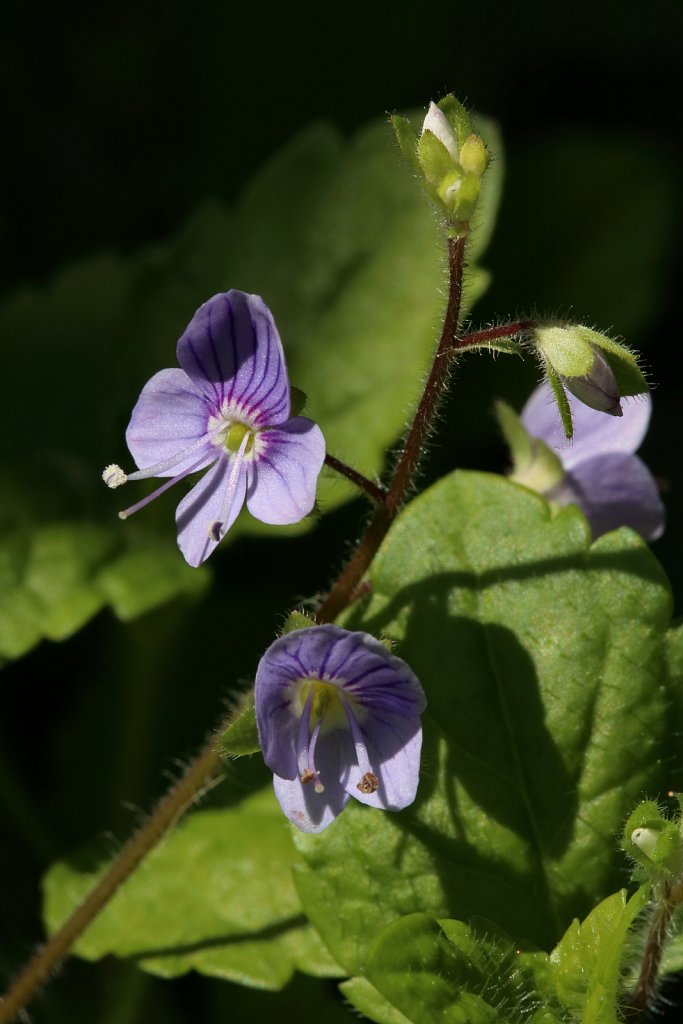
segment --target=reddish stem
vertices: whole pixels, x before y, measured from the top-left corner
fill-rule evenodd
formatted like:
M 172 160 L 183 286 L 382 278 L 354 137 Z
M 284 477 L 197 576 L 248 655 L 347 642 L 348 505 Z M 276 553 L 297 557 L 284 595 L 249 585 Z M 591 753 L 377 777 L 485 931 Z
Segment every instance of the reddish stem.
M 365 492 L 372 500 L 378 504 L 383 504 L 387 496 L 386 490 L 381 486 L 373 482 L 362 474 L 335 457 L 327 453 L 325 457 L 325 464 L 332 469 L 346 478 L 361 490 Z
M 530 331 L 536 326 L 536 321 L 519 321 L 479 330 L 461 336 L 459 341 L 462 346 L 468 346 L 479 343 L 484 344 L 488 341 L 492 341 L 504 337 L 512 336 Z
M 441 335 L 424 390 L 405 440 L 404 447 L 393 472 L 386 499 L 377 509 L 355 551 L 317 610 L 316 617 L 319 622 L 331 622 L 349 604 L 357 587 L 378 549 L 409 491 L 421 458 L 424 444 L 432 429 L 436 412 L 446 384 L 453 356 L 464 341 L 457 337 L 462 295 L 462 284 L 464 268 L 465 238 L 448 239 L 449 289 L 448 301 Z

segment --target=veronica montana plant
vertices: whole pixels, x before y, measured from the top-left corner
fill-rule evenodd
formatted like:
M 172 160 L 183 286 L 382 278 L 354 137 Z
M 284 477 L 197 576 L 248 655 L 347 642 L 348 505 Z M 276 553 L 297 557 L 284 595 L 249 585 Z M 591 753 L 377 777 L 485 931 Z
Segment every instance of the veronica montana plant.
M 267 766 L 274 772 L 275 793 L 287 817 L 303 832 L 322 832 L 343 809 L 351 796 L 369 806 L 398 811 L 413 802 L 417 788 L 422 737 L 420 716 L 426 704 L 421 684 L 407 664 L 390 653 L 381 642 L 364 632 L 350 632 L 330 624 L 292 631 L 274 642 L 261 658 L 256 675 L 255 702 L 259 738 Z
M 635 453 L 645 437 L 651 416 L 651 400 L 649 394 L 624 400 L 621 407 L 622 417 L 618 419 L 591 408 L 570 394 L 569 399 L 574 427 L 574 443 L 566 440 L 551 389 L 546 383 L 535 390 L 522 411 L 521 422 L 531 437 L 543 442 L 559 459 L 557 476 L 551 471 L 536 487 L 560 505 L 575 503 L 581 507 L 590 524 L 594 538 L 620 526 L 630 526 L 650 542 L 662 535 L 665 524 L 665 511 L 655 479 L 643 462 Z M 537 451 L 536 466 L 544 457 Z M 513 473 L 513 477 L 527 483 L 523 478 Z
M 176 346 L 180 368 L 161 370 L 145 385 L 132 414 L 125 438 L 139 470 L 126 475 L 117 465 L 108 466 L 102 477 L 112 489 L 130 480 L 163 477 L 171 478 L 153 493 L 119 514 L 125 519 L 194 471 L 208 470 L 179 503 L 176 514 L 179 547 L 189 565 L 197 566 L 205 561 L 234 522 L 245 501 L 252 516 L 267 524 L 281 525 L 296 523 L 313 510 L 317 480 L 325 458 L 325 443 L 319 427 L 307 417 L 291 416 L 290 387 L 282 344 L 270 310 L 259 296 L 234 290 L 214 296 L 198 309 Z

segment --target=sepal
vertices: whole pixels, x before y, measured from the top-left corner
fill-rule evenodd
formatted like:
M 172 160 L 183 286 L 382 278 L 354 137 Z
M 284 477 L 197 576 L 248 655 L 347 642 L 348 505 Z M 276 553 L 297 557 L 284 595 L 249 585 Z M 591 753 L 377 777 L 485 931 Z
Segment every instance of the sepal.
M 503 436 L 508 446 L 513 464 L 510 479 L 539 493 L 547 494 L 560 484 L 564 476 L 564 471 L 560 458 L 541 440 L 530 435 L 515 411 L 503 401 L 497 401 L 495 405 L 495 413 Z
M 220 736 L 220 754 L 226 758 L 233 758 L 252 754 L 261 750 L 258 735 L 255 714 L 253 688 L 247 693 L 242 697 L 237 715 L 231 725 L 226 728 Z
M 313 627 L 317 624 L 314 619 L 307 615 L 303 612 L 298 610 L 291 611 L 278 635 L 282 636 L 296 630 Z

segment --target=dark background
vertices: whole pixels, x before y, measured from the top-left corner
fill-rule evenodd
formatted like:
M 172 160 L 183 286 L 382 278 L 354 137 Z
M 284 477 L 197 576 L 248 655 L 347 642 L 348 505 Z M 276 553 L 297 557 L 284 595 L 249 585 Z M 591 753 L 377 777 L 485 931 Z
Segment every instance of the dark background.
M 680 391 L 675 372 L 680 343 L 677 284 L 680 271 L 681 52 L 683 9 L 678 2 L 622 3 L 434 3 L 321 5 L 147 3 L 134 9 L 122 5 L 27 5 L 14 1 L 4 4 L 0 40 L 0 99 L 4 137 L 0 159 L 0 287 L 5 294 L 24 282 L 40 283 L 69 261 L 105 248 L 125 253 L 173 233 L 198 202 L 209 195 L 230 201 L 261 161 L 312 119 L 330 119 L 346 132 L 388 111 L 421 106 L 450 90 L 503 126 L 508 174 L 499 226 L 485 261 L 494 283 L 475 313 L 480 321 L 531 311 L 565 312 L 620 334 L 644 353 L 656 385 L 654 424 L 642 453 L 655 473 L 668 484 L 669 531 L 655 549 L 671 577 L 677 611 L 683 606 L 683 558 L 678 541 L 682 493 Z M 253 673 L 253 652 L 268 644 L 281 612 L 297 598 L 323 588 L 364 514 L 360 502 L 328 517 L 313 536 L 277 545 L 278 574 L 268 585 L 269 616 L 263 613 L 263 590 L 252 577 L 254 540 L 241 540 L 230 552 L 230 580 L 216 583 L 208 601 L 192 612 L 170 605 L 125 630 L 103 614 L 70 643 L 44 646 L 3 672 L 0 722 L 0 773 L 10 764 L 3 800 L 1 981 L 12 973 L 40 935 L 38 879 L 51 861 L 106 829 L 123 837 L 137 818 L 122 802 L 145 808 L 165 783 L 161 771 L 191 752 L 216 717 L 229 680 L 198 678 L 195 653 L 202 637 L 220 626 L 236 590 L 249 628 L 230 652 L 232 675 Z M 229 985 L 191 978 L 167 984 L 143 977 L 126 964 L 87 965 L 74 960 L 35 1007 L 36 1022 L 87 1020 L 105 1024 L 266 1019 L 275 1011 L 305 1022 L 311 982 L 296 983 L 285 997 L 240 992 Z M 429 479 L 457 465 L 503 470 L 506 458 L 490 416 L 490 401 L 499 394 L 520 405 L 534 382 L 530 370 L 485 365 L 477 388 L 456 389 L 427 470 Z M 143 663 L 123 690 L 112 685 L 120 658 L 134 661 L 151 633 L 174 641 L 151 681 Z M 137 679 L 149 683 L 145 715 L 138 715 Z M 125 725 L 133 746 L 123 760 L 115 738 Z M 250 605 L 261 608 L 258 621 L 249 620 Z

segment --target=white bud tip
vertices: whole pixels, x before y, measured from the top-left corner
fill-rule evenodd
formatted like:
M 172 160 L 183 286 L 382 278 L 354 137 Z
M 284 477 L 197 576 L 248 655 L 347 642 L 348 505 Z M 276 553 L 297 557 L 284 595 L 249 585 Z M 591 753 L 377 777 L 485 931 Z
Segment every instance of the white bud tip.
M 105 468 L 102 474 L 102 479 L 109 488 L 114 489 L 126 483 L 128 478 L 122 469 L 117 464 L 111 464 Z
M 323 784 L 319 782 L 315 784 L 314 788 L 315 792 L 319 794 L 323 793 L 325 788 Z
M 653 855 L 660 833 L 656 830 L 644 827 L 635 829 L 631 835 L 631 842 L 638 847 L 649 857 Z
M 442 110 L 432 101 L 430 103 L 428 111 L 423 123 L 422 132 L 429 131 L 442 143 L 454 161 L 458 161 L 458 146 L 455 132 L 449 120 Z

